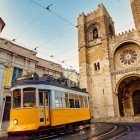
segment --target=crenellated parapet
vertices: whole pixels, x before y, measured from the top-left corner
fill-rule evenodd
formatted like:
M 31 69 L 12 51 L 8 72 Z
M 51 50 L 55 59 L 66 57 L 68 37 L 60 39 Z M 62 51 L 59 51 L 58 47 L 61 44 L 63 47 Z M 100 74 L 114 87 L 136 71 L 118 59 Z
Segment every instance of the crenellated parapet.
M 111 17 L 103 4 L 99 4 L 97 10 L 95 10 L 91 12 L 86 14 L 82 12 L 78 17 L 77 19 L 78 31 L 79 44 L 80 46 L 84 46 L 90 42 L 93 42 L 91 41 L 95 40 L 96 35 L 100 38 L 105 39 L 103 38 L 108 38 L 109 36 L 113 36 L 115 34 L 114 23 Z
M 83 13 L 79 14 L 78 21 L 79 19 L 84 17 L 87 22 L 93 19 L 95 19 L 104 15 L 105 15 L 109 18 L 111 18 L 108 12 L 102 2 L 100 5 L 99 3 L 97 10 L 95 10 L 89 13 L 85 14 L 82 12 Z
M 108 44 L 118 44 L 118 43 L 123 41 L 126 40 L 135 40 L 139 35 L 138 36 L 139 32 L 137 30 L 133 29 L 126 31 L 118 34 L 109 38 L 109 42 L 111 42 Z

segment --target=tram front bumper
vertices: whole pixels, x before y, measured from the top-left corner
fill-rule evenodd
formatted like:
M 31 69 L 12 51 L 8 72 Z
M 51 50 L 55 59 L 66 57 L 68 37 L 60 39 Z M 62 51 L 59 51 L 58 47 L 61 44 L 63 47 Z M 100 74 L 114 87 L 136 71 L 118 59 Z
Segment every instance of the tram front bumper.
M 7 128 L 7 132 L 21 132 L 24 131 L 22 132 L 27 131 L 31 131 L 32 130 L 33 131 L 38 129 L 40 127 L 36 124 L 29 124 L 27 125 L 10 125 L 8 129 Z

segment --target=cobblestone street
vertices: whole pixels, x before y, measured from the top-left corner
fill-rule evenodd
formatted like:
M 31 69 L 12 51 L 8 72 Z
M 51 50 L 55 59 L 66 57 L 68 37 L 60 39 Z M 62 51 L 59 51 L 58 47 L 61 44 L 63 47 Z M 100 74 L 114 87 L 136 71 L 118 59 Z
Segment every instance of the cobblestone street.
M 116 129 L 113 125 L 115 126 L 116 124 L 100 123 L 93 123 L 95 124 L 91 124 L 90 128 L 83 130 L 82 130 L 78 132 L 72 132 L 68 134 L 54 135 L 55 136 L 48 139 L 53 139 L 70 140 L 82 140 L 86 139 L 95 140 L 99 139 L 102 140 L 107 140 L 113 138 L 113 139 L 126 140 L 130 140 L 134 139 L 135 140 L 139 140 L 140 138 L 140 123 L 121 123 L 121 126 L 126 126 L 124 127 L 118 127 L 118 129 Z M 0 140 L 5 140 L 7 139 L 7 135 L 6 132 L 2 132 L 1 134 L 0 132 Z M 128 128 L 126 131 L 125 128 Z M 118 122 L 117 124 L 118 125 Z
M 140 140 L 140 123 L 129 123 L 127 124 L 130 128 L 129 132 L 130 131 L 129 133 L 125 135 L 120 137 L 119 140 Z M 126 125 L 126 124 L 125 123 L 125 125 Z

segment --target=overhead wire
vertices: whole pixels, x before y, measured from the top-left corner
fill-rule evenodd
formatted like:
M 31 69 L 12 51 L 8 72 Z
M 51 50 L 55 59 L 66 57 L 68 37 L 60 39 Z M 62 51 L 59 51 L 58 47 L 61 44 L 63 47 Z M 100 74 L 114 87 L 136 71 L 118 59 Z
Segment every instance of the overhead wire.
M 79 67 L 79 66 L 71 66 L 71 65 L 67 65 L 66 62 L 71 61 L 71 60 L 76 60 L 79 57 L 72 58 L 67 60 L 59 60 L 59 61 L 56 59 L 53 58 L 55 56 L 55 57 L 61 54 L 65 53 L 73 49 L 76 47 L 71 48 L 61 52 L 55 55 L 47 55 L 49 57 L 53 58 L 56 62 L 61 63 L 67 66 L 69 66 L 69 67 Z M 124 26 L 120 28 L 119 29 L 122 29 L 129 26 L 128 25 L 130 25 L 129 23 L 127 26 Z M 45 55 L 47 54 L 43 52 L 37 50 L 39 52 Z M 118 30 L 118 29 L 117 29 Z M 25 46 L 25 45 L 24 45 Z M 33 49 L 33 48 L 32 48 Z
M 59 18 L 63 20 L 71 25 L 75 27 L 79 27 L 77 26 L 76 26 L 72 23 L 70 22 L 66 19 L 52 11 L 53 10 L 48 9 L 47 10 Z
M 15 40 L 16 41 L 11 40 L 12 43 L 16 43 L 16 44 L 24 47 L 28 49 L 32 49 L 30 50 L 34 51 L 34 48 L 32 47 L 30 47 L 22 43 L 18 42 Z
M 19 43 L 16 41 L 29 27 L 40 17 L 43 12 L 41 12 L 38 16 L 33 19 L 23 30 L 15 39 L 14 39 L 10 41 L 16 42 L 21 45 L 25 47 L 29 48 L 29 46 L 27 46 L 23 44 Z M 48 10 L 60 18 L 64 20 L 70 24 L 74 26 L 74 25 L 64 18 L 51 11 L 50 11 L 49 7 L 53 4 L 48 5 L 50 6 L 45 7 L 38 3 L 32 0 L 29 1 L 31 1 L 38 5 L 38 6 L 42 6 L 40 7 L 44 8 Z M 51 41 L 55 39 L 56 39 L 56 38 L 61 36 L 67 32 L 69 31 L 66 31 L 62 33 L 57 36 L 56 36 L 49 40 L 47 42 Z M 55 60 L 56 61 L 60 63 L 60 62 L 64 64 L 64 62 L 63 61 L 59 61 Z M 39 52 L 44 54 L 44 53 L 39 51 Z M 65 65 L 69 66 L 66 64 L 65 64 Z M 34 48 L 32 48 L 30 47 L 32 49 Z
M 36 17 L 24 28 L 21 32 L 21 33 L 18 34 L 20 35 L 16 35 L 18 36 L 11 41 L 16 41 L 22 34 L 23 36 L 23 34 L 35 21 L 41 16 L 44 11 L 42 12 L 41 13 L 36 16 L 38 17 Z M 41 5 L 36 2 L 32 0 L 29 1 L 31 1 L 38 5 L 39 6 L 41 6 Z M 53 4 L 49 5 L 48 7 L 52 5 Z M 55 0 L 51 1 L 54 2 L 54 1 Z M 44 6 L 42 6 L 42 7 L 43 7 Z
M 52 13 L 56 16 L 60 18 L 66 22 L 72 25 L 73 26 L 78 28 L 78 26 L 76 26 L 72 23 L 66 19 L 52 11 L 51 9 L 50 11 L 50 7 L 53 5 L 51 4 L 50 5 L 46 7 L 32 0 L 29 1 L 34 2 L 32 3 L 36 4 L 41 7 L 45 9 L 46 10 L 47 10 Z M 65 31 L 65 32 L 59 34 L 46 42 L 42 44 L 37 47 L 35 47 L 35 50 L 45 45 L 45 44 L 50 42 L 54 40 L 59 37 L 68 32 L 69 31 Z M 52 0 L 52 2 L 53 4 L 54 0 Z
M 30 1 L 39 6 L 45 9 L 47 8 L 42 5 L 32 0 L 30 0 Z
M 63 61 L 59 60 L 53 58 L 55 61 L 59 63 L 61 63 L 69 67 L 80 67 L 78 66 L 72 66 L 65 63 L 72 60 L 75 60 L 79 57 L 74 57 L 76 58 L 72 58 L 67 60 L 61 60 Z M 62 54 L 65 53 L 70 50 L 75 48 L 76 47 L 69 49 L 57 54 L 58 55 L 54 55 L 56 56 L 61 54 L 62 52 Z M 45 53 L 37 50 L 38 52 L 48 56 L 49 57 L 51 57 L 52 59 L 52 55 L 48 55 Z M 33 49 L 32 47 L 31 49 Z M 126 27 L 126 26 L 125 25 L 125 27 Z M 123 28 L 124 28 L 124 27 L 123 26 Z M 121 29 L 122 29 L 122 28 L 121 27 Z M 22 45 L 23 45 L 23 44 L 22 43 Z M 24 46 L 25 46 L 25 45 L 24 44 Z M 26 45 L 26 47 L 27 47 L 27 46 Z
M 78 28 L 78 26 L 76 26 L 72 23 L 68 21 L 68 20 L 57 14 L 51 10 L 50 11 L 50 6 L 53 4 L 49 5 L 49 6 L 45 8 L 44 6 L 40 6 L 46 9 L 52 13 L 56 16 L 60 18 L 66 22 L 72 25 L 73 26 Z M 44 43 L 35 48 L 35 50 L 36 50 L 41 47 L 45 45 L 45 44 L 50 42 L 51 41 L 52 41 L 61 36 L 68 32 L 68 30 L 56 36 Z M 30 1 L 34 2 L 32 0 Z M 38 4 L 39 6 L 41 5 L 39 4 Z M 53 57 L 53 55 L 50 56 Z M 36 5 L 36 2 L 35 3 Z
M 50 6 L 52 5 L 52 4 L 47 7 L 45 7 L 38 3 L 32 0 L 29 1 L 31 1 L 38 5 L 38 6 L 42 6 L 41 7 L 46 9 L 50 11 Z M 71 24 L 71 22 L 69 23 L 69 21 L 68 21 L 64 18 L 55 13 L 52 12 L 54 11 L 51 11 L 51 12 L 57 16 L 62 19 L 66 21 L 67 22 L 72 25 L 73 25 L 75 24 Z M 65 52 L 61 52 L 64 53 L 68 51 L 63 51 Z M 50 39 L 49 43 L 51 41 Z M 57 56 L 56 54 L 55 56 Z M 76 27 L 77 26 L 75 26 L 75 27 Z M 118 30 L 118 29 L 117 28 L 117 30 Z M 38 48 L 38 47 L 37 46 L 37 48 Z M 59 53 L 58 54 L 59 56 Z M 61 54 L 61 53 L 60 52 L 60 54 Z M 45 55 L 46 55 L 46 54 L 45 53 Z M 61 62 L 62 62 L 62 61 L 61 60 Z
M 72 58 L 67 60 L 60 60 L 56 59 L 53 57 L 51 56 L 53 55 L 49 55 L 41 51 L 37 50 L 35 51 L 38 52 L 49 57 L 50 59 L 50 57 L 53 58 L 54 61 L 60 64 L 63 64 L 71 68 L 72 67 L 78 67 L 76 66 L 72 66 L 65 63 L 72 60 L 73 60 L 79 57 Z M 18 44 L 23 46 L 27 48 L 31 48 L 29 49 L 33 50 L 35 49 L 24 44 L 22 44 L 18 42 L 15 42 Z M 68 50 L 64 52 L 62 53 L 64 53 L 68 51 Z M 71 50 L 70 48 L 69 50 Z M 60 55 L 59 53 L 58 55 Z M 72 47 L 72 49 L 73 49 L 73 48 Z
M 70 67 L 72 66 L 65 63 L 65 62 L 70 61 L 70 59 L 68 60 L 59 60 L 52 57 L 50 56 L 52 55 L 49 55 L 44 52 L 37 50 L 35 51 L 37 52 L 47 56 L 52 59 L 57 63 L 62 64 L 66 66 Z M 14 43 L 16 42 L 17 44 L 18 45 L 23 46 L 34 51 L 34 48 L 32 47 L 30 47 L 24 44 L 17 42 L 18 41 L 10 41 Z M 74 59 L 73 57 L 71 60 Z
M 64 60 L 64 62 L 73 61 L 71 60 L 75 60 L 79 57 L 75 57 L 67 60 Z
M 54 61 L 60 64 L 62 64 L 66 66 L 71 68 L 72 66 L 65 63 L 67 61 L 63 61 L 62 59 L 62 61 L 54 58 L 49 55 L 48 55 L 45 53 L 41 51 L 37 50 L 37 52 L 38 52 L 52 58 Z M 74 59 L 74 58 L 73 57 L 73 59 Z
M 61 52 L 57 53 L 51 56 L 55 57 L 63 54 L 72 50 L 76 49 L 76 47 L 72 47 L 74 48 L 70 48 Z
M 63 63 L 70 61 L 75 60 L 79 57 L 75 57 L 67 60 L 63 60 L 62 59 Z M 131 22 L 131 23 L 127 25 L 117 29 L 116 31 L 121 30 L 119 29 L 123 29 L 130 26 L 130 24 L 131 26 L 133 22 Z M 67 52 L 68 50 L 69 52 L 69 49 L 63 52 L 62 53 L 62 54 Z M 80 67 L 78 66 L 71 66 L 74 67 Z M 71 49 L 70 48 L 70 50 L 71 50 Z M 59 56 L 59 53 L 58 54 Z M 60 52 L 60 54 L 61 54 L 61 53 Z M 55 55 L 54 54 L 54 56 L 55 56 Z
M 41 16 L 44 11 L 42 12 L 35 17 L 23 30 L 22 32 L 21 30 L 21 32 L 17 37 L 12 40 L 15 41 L 22 35 L 23 35 L 23 34 L 35 21 Z
M 16 41 L 10 41 L 14 43 L 16 42 L 16 45 L 24 46 L 24 47 L 32 50 L 33 52 L 34 50 L 35 49 L 24 44 L 20 43 Z M 35 51 L 38 52 L 47 56 L 49 57 L 51 56 L 41 51 Z M 53 58 L 57 63 L 61 63 L 63 61 L 59 61 Z
M 71 59 L 72 60 L 68 59 L 70 60 L 60 60 L 56 59 L 53 57 L 41 51 L 37 50 L 37 52 L 38 52 L 52 58 L 55 62 L 61 64 L 62 66 L 62 64 L 70 68 L 75 67 L 79 68 L 77 67 L 79 66 L 74 66 L 66 64 L 67 61 L 70 61 L 76 59 L 76 57 Z
M 36 4 L 41 7 L 50 12 L 62 20 L 68 23 L 74 27 L 78 28 L 77 27 L 79 26 L 76 26 L 68 20 L 67 19 L 63 17 L 51 10 L 50 11 L 50 7 L 53 5 L 51 3 L 49 6 L 45 7 L 42 5 L 32 0 L 29 1 L 34 2 L 32 3 Z
M 68 31 L 73 31 L 71 29 L 73 28 L 71 28 L 67 30 L 59 34 L 58 34 L 50 39 L 46 41 L 38 46 L 34 48 L 35 50 L 42 47 L 52 41 L 64 35 L 64 34 L 70 32 Z
M 46 7 L 32 0 L 30 0 L 30 1 L 39 6 L 45 9 L 46 10 L 47 10 L 52 13 L 56 16 L 60 18 L 74 27 L 78 28 L 78 26 L 76 26 L 72 23 L 66 19 L 56 13 L 51 10 L 50 11 L 50 7 L 53 5 L 51 3 L 50 5 Z M 66 32 L 61 33 L 50 39 L 45 42 L 37 47 L 35 47 L 35 50 L 45 45 L 45 44 L 50 42 L 63 35 L 68 32 L 70 31 L 68 30 L 64 31 Z M 51 2 L 53 3 L 54 1 L 54 0 Z M 71 32 L 71 27 L 70 30 Z
M 30 26 L 41 16 L 43 12 L 42 12 L 38 15 L 36 15 L 38 16 L 34 18 L 23 30 L 22 32 L 21 30 L 21 32 L 17 37 L 12 40 L 13 41 L 17 40 Z M 33 2 L 39 6 L 41 6 L 42 8 L 46 8 L 45 7 L 36 2 L 32 0 L 29 0 Z M 52 5 L 53 4 L 49 5 L 48 7 Z M 51 1 L 53 2 L 55 0 Z

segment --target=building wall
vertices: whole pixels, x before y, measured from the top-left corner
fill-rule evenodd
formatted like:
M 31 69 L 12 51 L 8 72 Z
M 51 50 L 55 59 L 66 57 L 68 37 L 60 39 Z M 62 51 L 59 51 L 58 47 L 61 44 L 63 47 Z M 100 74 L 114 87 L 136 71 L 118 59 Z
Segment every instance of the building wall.
M 110 55 L 111 61 L 112 59 L 111 66 L 112 84 L 114 99 L 114 108 L 116 116 L 119 116 L 118 98 L 117 93 L 118 95 L 118 89 L 117 91 L 118 85 L 118 83 L 125 77 L 127 77 L 140 74 L 140 59 L 139 55 L 140 51 L 140 35 L 138 31 L 139 30 L 133 30 L 121 34 L 110 40 Z M 126 65 L 125 62 L 123 59 L 120 60 L 121 57 L 122 59 L 125 55 L 123 54 L 126 53 L 126 50 L 130 50 L 130 53 L 134 53 L 134 57 L 136 52 L 137 55 L 134 58 L 132 57 L 135 61 L 132 61 L 129 65 L 127 61 Z M 120 61 L 122 60 L 122 62 Z
M 76 70 L 68 69 L 63 69 L 63 76 L 69 79 L 74 82 L 78 85 L 79 85 L 79 81 L 80 77 L 78 72 Z
M 78 42 L 79 54 L 80 76 L 80 84 L 82 88 L 86 88 L 90 94 L 91 104 L 91 109 L 93 118 L 104 118 L 120 116 L 119 110 L 118 95 L 118 90 L 119 84 L 122 79 L 126 77 L 132 77 L 137 74 L 138 76 L 140 73 L 140 59 L 139 55 L 140 45 L 140 33 L 138 28 L 140 24 L 139 20 L 135 17 L 139 17 L 136 5 L 138 2 L 138 0 L 131 0 L 133 14 L 136 25 L 136 30 L 130 30 L 125 32 L 118 35 L 115 35 L 114 23 L 112 19 L 103 4 L 99 5 L 97 10 L 89 13 L 85 15 L 84 13 L 80 14 L 77 20 L 79 25 L 78 32 Z M 97 29 L 99 35 L 94 34 L 94 29 Z M 124 58 L 128 59 L 132 58 L 131 62 L 129 61 L 124 61 Z M 130 79 L 127 81 L 133 81 Z M 123 87 L 126 88 L 128 87 Z
M 61 65 L 57 64 L 53 62 L 42 59 L 37 57 L 38 64 L 37 62 L 36 67 L 36 71 L 38 71 L 38 73 L 40 76 L 44 74 L 48 74 L 53 76 L 57 78 L 59 78 L 63 76 L 62 68 Z M 44 67 L 45 66 L 47 67 Z
M 131 6 L 134 19 L 135 25 L 138 31 L 140 31 L 140 10 L 139 12 L 140 5 L 140 1 L 138 0 L 130 0 L 131 2 Z
M 23 71 L 23 75 L 33 72 L 35 72 L 39 74 L 39 76 L 42 76 L 44 74 L 50 74 L 59 78 L 62 77 L 63 73 L 62 74 L 62 69 L 61 65 L 45 60 L 37 57 L 36 56 L 37 53 L 34 51 L 24 48 L 23 47 L 8 40 L 3 38 L 0 38 L 0 115 L 0 121 L 3 114 L 2 110 L 4 110 L 3 107 L 4 100 L 3 100 L 6 96 L 10 96 L 10 90 L 13 73 L 14 68 L 22 69 Z M 0 123 L 0 128 L 1 126 L 1 121 Z
M 90 94 L 91 100 L 91 107 L 92 115 L 96 118 L 104 117 L 108 116 L 113 117 L 114 113 L 112 91 L 110 72 L 110 67 L 109 69 L 110 64 L 109 57 L 108 42 L 107 37 L 110 37 L 111 35 L 109 32 L 108 27 L 111 26 L 114 31 L 114 25 L 108 13 L 103 4 L 101 4 L 100 6 L 99 4 L 97 11 L 95 11 L 89 14 L 85 15 L 83 14 L 78 16 L 78 22 L 79 28 L 78 32 L 79 42 L 79 53 L 80 73 L 80 83 L 82 88 L 87 88 L 87 89 Z M 98 32 L 98 38 L 92 39 L 94 40 L 89 40 L 88 36 L 89 36 L 90 31 L 88 31 L 92 26 L 97 28 Z M 99 65 L 99 69 L 95 71 L 95 65 Z

